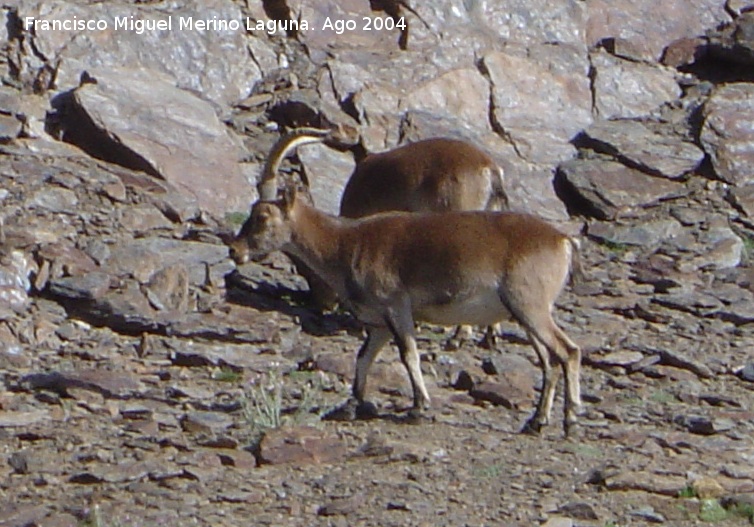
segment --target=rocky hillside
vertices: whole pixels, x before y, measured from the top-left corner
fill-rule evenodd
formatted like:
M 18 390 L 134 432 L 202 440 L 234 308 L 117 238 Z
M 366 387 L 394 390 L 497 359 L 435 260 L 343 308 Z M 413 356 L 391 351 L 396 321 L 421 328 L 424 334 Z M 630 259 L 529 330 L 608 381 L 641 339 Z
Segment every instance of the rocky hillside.
M 686 0 L 615 2 L 600 0 L 398 2 L 386 0 L 104 2 L 9 0 L 0 9 L 0 426 L 0 526 L 295 525 L 555 526 L 748 525 L 754 522 L 754 266 L 754 4 L 745 0 Z M 434 402 L 430 415 L 418 422 L 405 412 L 410 402 L 409 382 L 393 350 L 384 350 L 370 378 L 370 397 L 380 410 L 376 419 L 340 422 L 325 417 L 348 397 L 355 352 L 363 338 L 358 324 L 345 312 L 320 313 L 308 306 L 305 285 L 282 254 L 236 269 L 221 239 L 244 220 L 265 155 L 283 131 L 297 126 L 340 127 L 346 139 L 336 146 L 308 145 L 282 167 L 287 178 L 308 182 L 317 207 L 333 212 L 355 163 L 366 154 L 431 136 L 464 137 L 484 147 L 503 167 L 512 208 L 535 213 L 581 237 L 587 278 L 563 295 L 556 316 L 584 350 L 583 385 L 587 411 L 575 436 L 565 440 L 557 425 L 534 437 L 517 434 L 533 407 L 542 379 L 523 330 L 510 323 L 492 351 L 470 341 L 453 344 L 444 328 L 422 326 L 419 333 L 422 366 Z

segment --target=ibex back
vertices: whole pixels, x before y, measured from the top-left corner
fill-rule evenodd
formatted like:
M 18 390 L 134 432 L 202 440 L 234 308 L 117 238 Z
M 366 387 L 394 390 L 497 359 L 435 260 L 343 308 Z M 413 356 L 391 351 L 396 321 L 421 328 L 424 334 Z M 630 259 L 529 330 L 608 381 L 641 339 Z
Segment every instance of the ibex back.
M 254 205 L 250 217 L 231 246 L 233 257 L 241 263 L 279 249 L 296 256 L 337 292 L 341 299 L 366 326 L 367 337 L 358 353 L 353 393 L 358 403 L 363 403 L 368 372 L 378 352 L 393 337 L 411 381 L 415 408 L 422 409 L 428 405 L 429 397 L 422 378 L 414 333 L 417 320 L 446 325 L 465 324 L 488 325 L 512 317 L 526 330 L 539 357 L 543 373 L 543 387 L 536 410 L 525 426 L 526 430 L 539 431 L 549 420 L 561 367 L 565 378 L 565 431 L 576 421 L 580 400 L 580 350 L 557 325 L 552 317 L 553 304 L 566 283 L 578 247 L 575 241 L 540 219 L 526 214 L 493 212 L 405 213 L 384 213 L 356 220 L 329 216 L 317 210 L 291 192 L 278 202 L 259 202 Z

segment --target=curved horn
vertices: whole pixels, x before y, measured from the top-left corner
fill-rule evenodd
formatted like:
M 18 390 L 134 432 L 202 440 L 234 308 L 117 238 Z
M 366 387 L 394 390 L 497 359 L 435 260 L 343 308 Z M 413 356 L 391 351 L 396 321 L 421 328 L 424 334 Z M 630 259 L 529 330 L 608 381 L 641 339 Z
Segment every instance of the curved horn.
M 277 198 L 278 186 L 277 173 L 281 162 L 288 154 L 299 146 L 305 144 L 317 142 L 323 142 L 329 135 L 331 131 L 315 128 L 298 128 L 284 135 L 275 143 L 268 156 L 260 179 L 257 186 L 260 201 L 273 201 Z

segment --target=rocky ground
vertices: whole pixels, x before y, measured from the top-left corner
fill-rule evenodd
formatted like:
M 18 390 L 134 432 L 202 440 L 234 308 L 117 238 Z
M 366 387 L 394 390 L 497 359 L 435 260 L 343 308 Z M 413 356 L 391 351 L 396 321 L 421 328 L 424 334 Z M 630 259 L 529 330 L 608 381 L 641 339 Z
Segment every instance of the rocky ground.
M 307 7 L 219 0 L 202 4 L 11 2 L 4 6 L 0 143 L 0 527 L 195 525 L 525 526 L 751 525 L 754 521 L 754 272 L 754 177 L 752 170 L 754 18 L 746 1 L 634 2 L 618 11 L 603 1 L 500 2 L 500 7 L 446 2 L 410 10 L 395 3 L 334 3 L 318 0 Z M 484 145 L 506 169 L 506 185 L 513 207 L 542 215 L 581 238 L 585 276 L 561 297 L 556 316 L 584 352 L 582 380 L 586 412 L 572 437 L 563 437 L 560 408 L 540 437 L 518 434 L 536 401 L 541 380 L 535 355 L 520 327 L 508 323 L 492 350 L 471 341 L 452 342 L 449 329 L 423 326 L 418 330 L 422 365 L 434 406 L 421 420 L 409 415 L 410 386 L 394 349 L 383 351 L 370 376 L 369 395 L 379 409 L 375 420 L 337 421 L 327 417 L 348 398 L 355 353 L 363 337 L 359 325 L 344 311 L 321 313 L 308 307 L 305 284 L 282 254 L 235 269 L 222 239 L 242 223 L 263 158 L 284 127 L 335 124 L 353 132 L 353 144 L 303 147 L 284 173 L 309 180 L 316 204 L 333 211 L 343 184 L 359 156 L 429 135 L 460 135 Z M 169 32 L 119 35 L 30 31 L 21 24 L 25 16 L 114 20 L 117 16 L 296 17 L 310 20 L 387 12 L 407 16 L 412 30 L 374 34 Z

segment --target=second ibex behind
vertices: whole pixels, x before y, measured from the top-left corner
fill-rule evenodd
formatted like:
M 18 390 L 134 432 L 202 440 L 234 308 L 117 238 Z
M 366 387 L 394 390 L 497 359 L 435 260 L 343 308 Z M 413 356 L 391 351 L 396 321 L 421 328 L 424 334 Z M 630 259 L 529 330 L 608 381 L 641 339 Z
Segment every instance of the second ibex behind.
M 415 337 L 415 323 L 421 321 L 442 325 L 472 324 L 488 326 L 512 316 L 525 329 L 539 357 L 543 374 L 543 386 L 535 412 L 524 428 L 538 432 L 549 420 L 561 368 L 565 379 L 565 406 L 564 425 L 566 433 L 576 421 L 580 403 L 580 349 L 558 326 L 552 316 L 554 304 L 566 282 L 577 254 L 577 241 L 532 215 L 502 212 L 384 213 L 359 219 L 335 217 L 322 213 L 289 190 L 280 201 L 258 201 L 230 249 L 238 264 L 281 250 L 303 262 L 338 294 L 341 300 L 366 327 L 367 336 L 358 353 L 352 393 L 359 405 L 364 403 L 368 371 L 379 351 L 392 338 L 397 345 L 412 384 L 414 408 L 423 410 L 430 402 L 423 380 Z

